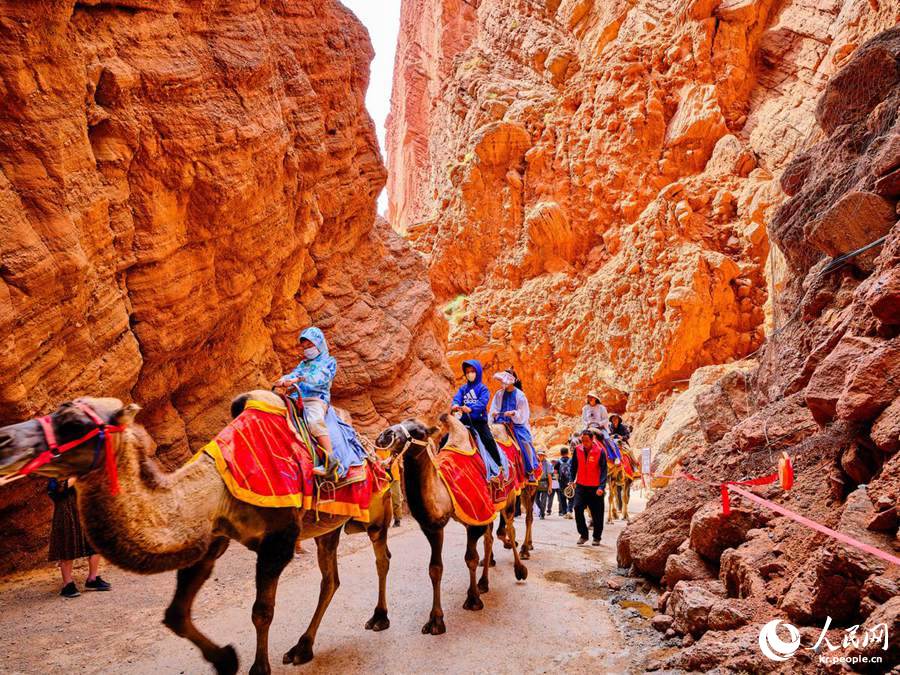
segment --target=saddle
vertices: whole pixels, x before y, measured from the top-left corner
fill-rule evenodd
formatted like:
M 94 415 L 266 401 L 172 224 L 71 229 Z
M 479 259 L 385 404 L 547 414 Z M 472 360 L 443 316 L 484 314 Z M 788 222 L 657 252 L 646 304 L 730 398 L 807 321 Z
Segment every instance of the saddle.
M 302 417 L 302 408 L 289 399 L 281 407 L 253 399 L 246 402 L 244 410 L 195 456 L 206 454 L 214 460 L 218 471 L 230 493 L 237 499 L 261 507 L 291 507 L 309 509 L 368 522 L 371 499 L 384 493 L 389 487 L 386 471 L 372 457 L 361 465 L 352 467 L 341 481 L 320 479 L 312 474 L 317 448 Z

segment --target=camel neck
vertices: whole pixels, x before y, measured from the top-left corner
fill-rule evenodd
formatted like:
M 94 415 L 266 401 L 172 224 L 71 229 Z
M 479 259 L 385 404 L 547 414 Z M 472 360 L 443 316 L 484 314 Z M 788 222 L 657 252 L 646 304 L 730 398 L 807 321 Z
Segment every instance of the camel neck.
M 210 546 L 216 511 L 220 506 L 224 484 L 218 476 L 213 464 L 202 459 L 188 464 L 171 474 L 163 474 L 153 462 L 145 458 L 145 449 L 149 443 L 149 437 L 141 427 L 128 427 L 120 436 L 116 456 L 120 487 L 117 495 L 111 494 L 109 482 L 102 471 L 94 471 L 76 482 L 79 512 L 90 541 L 107 558 L 122 568 L 141 573 L 152 573 L 182 568 L 199 559 Z

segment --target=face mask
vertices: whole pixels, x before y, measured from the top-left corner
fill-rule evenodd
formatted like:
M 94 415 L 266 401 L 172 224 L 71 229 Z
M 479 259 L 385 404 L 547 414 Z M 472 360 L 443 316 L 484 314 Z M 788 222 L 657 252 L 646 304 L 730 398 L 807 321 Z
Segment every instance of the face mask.
M 477 374 L 474 372 L 471 372 L 467 373 L 466 377 L 469 382 L 473 382 L 476 380 Z
M 315 347 L 311 347 L 303 350 L 304 355 L 306 359 L 311 360 L 315 358 L 320 354 L 319 350 Z

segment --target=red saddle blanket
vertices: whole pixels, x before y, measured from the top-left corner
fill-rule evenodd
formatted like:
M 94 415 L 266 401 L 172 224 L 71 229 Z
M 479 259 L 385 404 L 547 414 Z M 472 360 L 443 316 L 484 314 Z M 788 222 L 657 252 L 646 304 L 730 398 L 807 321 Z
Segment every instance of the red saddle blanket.
M 230 423 L 200 451 L 212 457 L 221 476 L 229 491 L 236 499 L 261 507 L 296 507 L 336 515 L 345 515 L 365 522 L 369 522 L 369 507 L 373 497 L 381 495 L 389 486 L 386 474 L 380 464 L 370 461 L 349 470 L 347 476 L 338 483 L 318 482 L 313 475 L 313 451 L 309 440 L 294 433 L 287 421 L 285 408 L 250 399 L 241 414 Z
M 510 478 L 494 488 L 486 479 L 486 468 L 480 454 L 474 449 L 464 449 L 446 446 L 436 455 L 436 464 L 438 472 L 449 491 L 453 502 L 455 515 L 462 522 L 469 525 L 485 525 L 493 521 L 511 494 L 519 494 L 525 484 L 525 477 L 523 459 L 516 443 L 504 443 L 497 439 L 497 445 L 507 456 L 510 468 Z

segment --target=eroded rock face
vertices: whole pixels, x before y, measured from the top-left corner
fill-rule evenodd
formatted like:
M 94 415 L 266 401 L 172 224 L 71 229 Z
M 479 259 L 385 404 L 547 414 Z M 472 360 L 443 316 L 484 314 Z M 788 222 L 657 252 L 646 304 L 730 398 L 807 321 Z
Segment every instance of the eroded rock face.
M 718 419 L 705 425 L 710 445 L 703 456 L 684 459 L 684 470 L 710 482 L 763 476 L 773 471 L 780 452 L 787 451 L 793 459 L 797 480 L 789 493 L 776 486 L 754 489 L 761 496 L 891 554 L 899 548 L 897 511 L 900 498 L 900 456 L 898 450 L 897 332 L 893 309 L 894 277 L 900 265 L 900 226 L 897 222 L 899 194 L 892 191 L 890 177 L 900 164 L 900 28 L 892 28 L 862 44 L 828 83 L 817 107 L 820 126 L 818 141 L 791 160 L 780 181 L 790 197 L 769 220 L 769 230 L 787 260 L 789 273 L 775 306 L 781 329 L 757 355 L 758 367 L 747 375 L 748 413 L 726 430 L 734 412 L 712 388 L 694 404 Z M 788 518 L 775 517 L 757 522 L 738 512 L 733 527 L 725 526 L 713 486 L 703 495 L 693 483 L 674 482 L 651 500 L 650 507 L 626 529 L 619 541 L 632 542 L 663 525 L 675 531 L 688 521 L 687 504 L 693 504 L 690 546 L 695 552 L 719 563 L 719 576 L 728 593 L 764 610 L 754 620 L 776 618 L 783 612 L 814 643 L 826 615 L 847 625 L 879 620 L 895 626 L 897 572 L 875 557 L 822 538 Z M 709 632 L 665 665 L 693 669 L 742 669 L 745 656 L 741 643 L 758 632 L 758 622 L 728 633 L 712 630 L 711 607 L 705 618 Z M 894 219 L 885 229 L 885 209 L 856 206 L 854 228 L 842 224 L 848 200 L 861 200 L 860 193 L 876 193 L 888 202 Z M 828 266 L 833 255 L 880 240 L 884 240 L 842 266 Z M 716 626 L 739 624 L 737 614 L 724 608 Z M 677 566 L 685 552 L 672 550 L 667 561 Z M 736 497 L 731 508 L 749 509 L 751 505 Z M 815 665 L 801 660 L 795 667 L 812 671 Z
M 465 356 L 481 358 L 490 373 L 514 364 L 534 405 L 555 414 L 538 428 L 540 437 L 552 437 L 560 423 L 570 428 L 589 388 L 601 390 L 608 406 L 637 412 L 702 366 L 732 361 L 754 351 L 762 342 L 768 275 L 781 288 L 780 255 L 767 266 L 766 218 L 785 198 L 777 179 L 788 161 L 816 132 L 816 98 L 827 80 L 868 37 L 897 22 L 896 9 L 862 0 L 821 6 L 804 2 L 698 2 L 662 7 L 649 2 L 523 2 L 519 0 L 409 0 L 404 2 L 388 146 L 392 222 L 429 256 L 432 285 L 451 316 L 450 360 L 454 370 Z M 819 229 L 823 246 L 836 251 L 862 236 L 854 230 L 838 241 L 835 223 L 854 208 L 850 199 Z M 893 183 L 865 187 L 865 201 L 884 227 Z M 841 117 L 822 103 L 823 120 Z M 854 116 L 867 106 L 854 104 Z
M 324 328 L 340 365 L 334 388 L 335 404 L 350 410 L 364 432 L 405 414 L 430 414 L 446 395 L 445 324 L 435 311 L 423 261 L 386 227 L 374 227 L 376 197 L 386 179 L 372 124 L 363 104 L 372 50 L 365 30 L 339 2 L 214 3 L 129 1 L 120 3 L 26 2 L 5 5 L 0 41 L 3 122 L 0 131 L 0 334 L 0 423 L 14 422 L 87 392 L 136 400 L 166 464 L 177 464 L 227 420 L 229 399 L 240 390 L 266 384 L 298 361 L 297 330 L 312 322 Z M 0 517 L 4 525 L 0 557 L 9 561 L 9 551 L 30 553 L 44 542 L 27 531 L 44 532 L 49 503 L 36 485 L 0 494 Z

